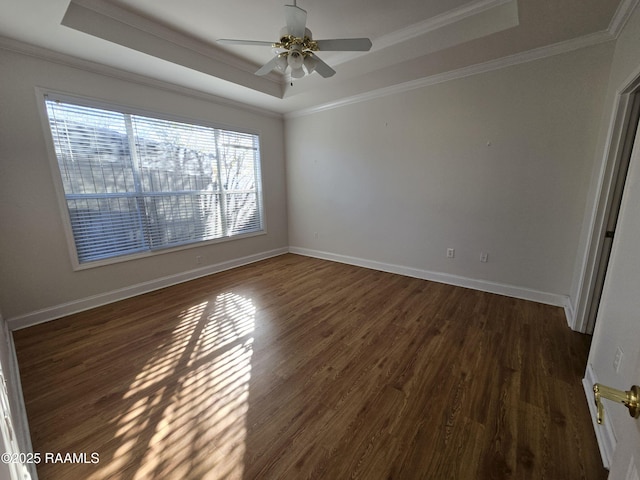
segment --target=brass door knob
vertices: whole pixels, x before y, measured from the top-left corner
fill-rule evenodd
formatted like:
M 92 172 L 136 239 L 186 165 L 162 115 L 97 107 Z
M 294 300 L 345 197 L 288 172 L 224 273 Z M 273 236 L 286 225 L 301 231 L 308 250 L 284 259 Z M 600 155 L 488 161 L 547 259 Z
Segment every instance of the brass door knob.
M 629 410 L 630 416 L 634 418 L 640 418 L 640 387 L 637 385 L 633 385 L 629 391 L 618 390 L 607 386 L 596 383 L 593 388 L 595 401 L 597 408 L 597 423 L 602 425 L 604 412 L 601 398 L 605 398 L 625 405 Z

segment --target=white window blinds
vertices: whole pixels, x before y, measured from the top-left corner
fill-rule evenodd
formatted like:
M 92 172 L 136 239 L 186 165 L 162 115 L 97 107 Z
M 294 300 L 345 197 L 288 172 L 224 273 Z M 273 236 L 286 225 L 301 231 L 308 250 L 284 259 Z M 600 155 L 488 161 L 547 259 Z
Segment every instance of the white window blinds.
M 47 98 L 46 106 L 79 263 L 82 263 L 262 231 L 263 227 L 260 190 L 259 139 L 256 135 L 78 105 Z

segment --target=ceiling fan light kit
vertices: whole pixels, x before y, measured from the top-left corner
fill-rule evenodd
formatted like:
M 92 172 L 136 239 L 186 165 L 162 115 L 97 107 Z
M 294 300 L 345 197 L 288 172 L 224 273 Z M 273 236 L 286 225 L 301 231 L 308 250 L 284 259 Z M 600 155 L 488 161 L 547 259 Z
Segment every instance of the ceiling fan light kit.
M 279 41 L 274 43 L 261 41 L 224 39 L 217 40 L 220 44 L 240 45 L 271 46 L 275 56 L 268 62 L 255 72 L 256 75 L 265 75 L 274 69 L 284 72 L 289 70 L 292 78 L 301 78 L 316 71 L 324 78 L 332 77 L 336 72 L 327 64 L 318 57 L 315 52 L 322 51 L 369 51 L 372 45 L 371 41 L 367 38 L 355 38 L 322 40 L 314 41 L 311 32 L 306 26 L 306 20 L 307 12 L 297 6 L 294 0 L 294 5 L 284 5 L 285 11 L 286 26 L 281 29 Z

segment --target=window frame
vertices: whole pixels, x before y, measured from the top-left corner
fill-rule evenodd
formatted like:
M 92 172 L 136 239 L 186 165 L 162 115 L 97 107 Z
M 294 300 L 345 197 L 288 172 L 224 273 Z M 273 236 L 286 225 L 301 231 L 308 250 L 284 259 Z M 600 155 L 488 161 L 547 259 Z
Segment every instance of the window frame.
M 267 221 L 264 205 L 262 151 L 262 137 L 259 131 L 177 114 L 148 109 L 105 100 L 81 96 L 46 88 L 36 87 L 37 102 L 45 138 L 47 154 L 63 226 L 67 247 L 73 270 L 78 271 L 181 251 L 216 244 L 235 241 L 267 234 Z M 256 167 L 258 175 L 255 192 L 262 228 L 256 231 L 161 248 L 81 262 L 78 255 L 67 199 L 53 137 L 46 105 L 46 100 L 53 100 L 85 107 L 112 111 L 127 115 L 137 115 L 162 120 L 224 130 L 256 136 L 258 145 Z

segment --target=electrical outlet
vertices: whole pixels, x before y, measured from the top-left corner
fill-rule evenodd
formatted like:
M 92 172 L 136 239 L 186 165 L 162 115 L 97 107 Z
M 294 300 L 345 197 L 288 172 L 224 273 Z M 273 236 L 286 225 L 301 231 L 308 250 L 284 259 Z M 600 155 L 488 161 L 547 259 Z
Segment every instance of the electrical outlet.
M 480 258 L 480 262 L 484 263 L 488 262 L 488 253 L 482 252 L 481 251 Z
M 202 256 L 198 255 L 197 257 L 196 255 L 196 263 L 197 265 L 201 265 L 202 263 Z
M 614 358 L 613 365 L 614 369 L 616 373 L 618 372 L 622 361 L 623 355 L 623 350 L 619 347 L 617 347 L 616 353 Z
M 455 256 L 455 249 L 453 248 L 448 248 L 447 251 L 447 258 L 454 258 Z

